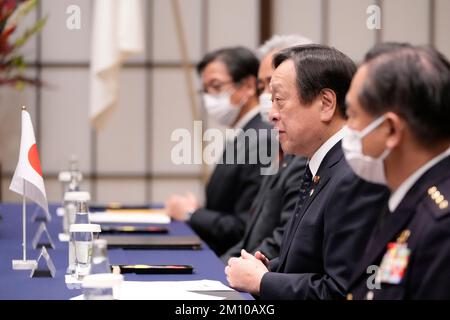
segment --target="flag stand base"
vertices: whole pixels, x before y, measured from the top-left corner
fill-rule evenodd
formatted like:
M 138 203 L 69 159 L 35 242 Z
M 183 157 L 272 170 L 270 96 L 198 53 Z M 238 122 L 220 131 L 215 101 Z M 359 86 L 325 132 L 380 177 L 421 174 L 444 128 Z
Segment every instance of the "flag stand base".
M 35 260 L 13 260 L 12 262 L 12 266 L 13 270 L 31 270 L 37 267 L 37 261 Z

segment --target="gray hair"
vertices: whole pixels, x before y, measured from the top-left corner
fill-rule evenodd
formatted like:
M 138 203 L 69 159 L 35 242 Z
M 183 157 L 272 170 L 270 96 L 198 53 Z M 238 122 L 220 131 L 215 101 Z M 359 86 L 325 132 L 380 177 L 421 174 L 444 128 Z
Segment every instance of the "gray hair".
M 312 44 L 312 40 L 309 39 L 303 36 L 297 35 L 274 35 L 262 45 L 258 48 L 256 54 L 260 60 L 273 51 L 278 49 L 280 50 L 282 49 L 299 45 L 303 45 Z

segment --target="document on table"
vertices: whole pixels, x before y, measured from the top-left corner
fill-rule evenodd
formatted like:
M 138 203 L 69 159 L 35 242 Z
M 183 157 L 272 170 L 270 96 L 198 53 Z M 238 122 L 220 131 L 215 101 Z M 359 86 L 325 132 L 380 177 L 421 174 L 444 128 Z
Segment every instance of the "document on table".
M 120 299 L 123 300 L 222 300 L 225 298 L 196 293 L 185 290 L 182 286 L 178 287 L 175 285 L 169 285 L 170 281 L 166 287 L 163 282 L 157 283 L 149 282 L 129 281 L 125 281 L 120 288 Z
M 100 212 L 90 213 L 90 219 L 92 223 L 131 223 L 154 224 L 170 224 L 170 217 L 162 210 L 111 210 Z
M 164 287 L 168 287 L 182 289 L 188 291 L 235 291 L 235 290 L 225 285 L 219 281 L 211 280 L 203 279 L 205 280 L 189 281 L 152 281 L 152 285 L 156 287 L 158 286 Z
M 124 281 L 119 290 L 119 300 L 223 300 L 223 297 L 212 296 L 207 294 L 190 292 L 191 291 L 234 291 L 234 290 L 224 285 L 218 281 L 208 280 L 201 280 L 199 281 Z M 71 300 L 78 300 L 83 299 L 83 295 L 72 298 Z

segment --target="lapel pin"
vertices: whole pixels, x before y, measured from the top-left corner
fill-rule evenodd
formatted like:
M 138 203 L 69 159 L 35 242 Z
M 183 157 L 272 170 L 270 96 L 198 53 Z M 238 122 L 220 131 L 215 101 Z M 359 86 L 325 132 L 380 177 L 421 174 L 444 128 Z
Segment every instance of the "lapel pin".
M 313 181 L 314 184 L 318 184 L 320 180 L 320 176 L 316 176 L 318 175 L 314 176 Z

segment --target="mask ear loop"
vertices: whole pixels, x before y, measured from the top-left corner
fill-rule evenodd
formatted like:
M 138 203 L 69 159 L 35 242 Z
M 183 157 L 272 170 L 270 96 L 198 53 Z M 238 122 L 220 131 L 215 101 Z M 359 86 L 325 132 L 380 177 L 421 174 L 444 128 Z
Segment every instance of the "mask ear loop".
M 379 157 L 380 160 L 383 161 L 388 157 L 391 152 L 391 148 L 390 150 L 389 148 L 385 150 Z
M 363 138 L 379 126 L 385 121 L 386 117 L 387 116 L 383 115 L 381 116 L 375 120 L 359 133 L 361 139 L 362 138 Z
M 363 130 L 362 129 L 361 134 L 360 138 L 363 138 L 372 131 L 379 126 L 386 120 L 386 116 L 384 115 L 381 116 L 375 120 L 368 126 Z M 382 154 L 376 159 L 382 161 L 383 161 L 388 157 L 391 152 L 391 149 L 387 148 L 389 149 L 384 150 Z

